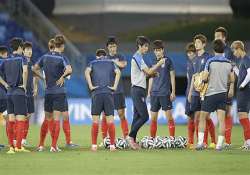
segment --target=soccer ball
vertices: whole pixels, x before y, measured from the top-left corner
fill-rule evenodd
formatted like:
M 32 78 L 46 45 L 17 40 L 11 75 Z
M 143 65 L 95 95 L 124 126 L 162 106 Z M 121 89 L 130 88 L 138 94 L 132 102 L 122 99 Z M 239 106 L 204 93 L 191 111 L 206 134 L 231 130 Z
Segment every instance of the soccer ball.
M 153 137 L 146 136 L 144 137 L 143 137 L 140 143 L 141 148 L 148 149 L 153 149 L 155 145 L 155 142 Z
M 154 147 L 158 149 L 162 149 L 165 148 L 164 139 L 163 137 L 157 136 L 154 140 Z
M 168 145 L 169 146 L 171 146 L 167 148 L 175 148 L 175 137 L 171 136 L 167 136 L 166 138 Z
M 164 149 L 167 149 L 171 148 L 171 141 L 168 137 L 164 137 L 163 140 Z
M 105 137 L 103 141 L 103 144 L 104 148 L 109 149 L 110 147 L 110 137 Z
M 187 145 L 187 138 L 182 136 L 178 136 L 177 138 L 176 136 L 176 140 L 178 140 L 177 144 L 179 144 L 175 146 L 178 148 L 185 148 Z
M 119 149 L 127 149 L 129 146 L 127 142 L 124 138 L 117 138 L 116 141 L 116 148 Z

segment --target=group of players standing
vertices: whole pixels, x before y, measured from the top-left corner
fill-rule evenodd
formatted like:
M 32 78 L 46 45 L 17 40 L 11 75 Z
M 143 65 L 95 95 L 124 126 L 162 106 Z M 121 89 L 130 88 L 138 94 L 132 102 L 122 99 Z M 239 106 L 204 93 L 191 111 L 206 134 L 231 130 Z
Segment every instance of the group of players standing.
M 7 153 L 12 154 L 19 152 L 31 152 L 25 148 L 27 146 L 26 139 L 29 128 L 29 118 L 34 112 L 34 99 L 37 95 L 38 89 L 38 79 L 45 80 L 46 85 L 44 106 L 45 118 L 41 127 L 38 151 L 43 151 L 45 138 L 49 130 L 51 135 L 52 141 L 50 152 L 57 152 L 61 150 L 57 147 L 57 142 L 60 130 L 60 116 L 63 116 L 63 130 L 65 134 L 67 147 L 74 147 L 78 145 L 72 143 L 68 110 L 68 105 L 64 83 L 65 78 L 72 73 L 72 69 L 68 59 L 64 54 L 65 40 L 63 35 L 57 35 L 48 42 L 49 52 L 40 57 L 36 63 L 31 59 L 32 55 L 32 43 L 28 42 L 24 42 L 22 38 L 14 38 L 9 42 L 11 53 L 8 55 L 8 48 L 4 46 L 0 47 L 1 64 L 0 65 L 0 90 L 1 98 L 0 113 L 5 115 L 6 123 L 6 132 L 10 148 Z M 45 77 L 41 74 L 41 68 L 45 75 Z
M 153 43 L 153 49 L 155 56 L 152 66 L 148 66 L 144 60 L 144 55 L 148 52 L 150 41 L 144 36 L 138 36 L 136 40 L 137 50 L 131 59 L 131 95 L 133 103 L 133 121 L 129 132 L 127 120 L 125 116 L 125 98 L 121 74 L 121 70 L 127 66 L 127 62 L 123 56 L 118 53 L 118 43 L 115 37 L 109 37 L 106 44 L 108 55 L 104 49 L 96 50 L 96 59 L 90 62 L 85 70 L 85 77 L 91 92 L 91 113 L 93 121 L 91 131 L 92 144 L 91 151 L 98 151 L 97 143 L 100 115 L 102 115 L 101 127 L 103 140 L 106 136 L 110 136 L 110 151 L 115 151 L 115 137 L 114 110 L 117 110 L 120 119 L 123 136 L 134 150 L 141 149 L 136 140 L 138 130 L 150 119 L 146 104 L 147 98 L 150 98 L 151 113 L 150 130 L 151 137 L 155 137 L 157 130 L 157 120 L 159 109 L 163 110 L 167 119 L 170 136 L 175 136 L 175 123 L 172 114 L 172 103 L 175 99 L 175 73 L 172 61 L 166 54 L 163 41 L 157 39 Z M 250 123 L 248 118 L 250 87 L 250 59 L 246 55 L 243 41 L 234 41 L 230 48 L 227 44 L 227 32 L 225 28 L 220 27 L 215 30 L 213 44 L 213 54 L 209 54 L 205 49 L 207 42 L 206 38 L 203 34 L 194 35 L 193 42 L 186 45 L 186 53 L 188 58 L 187 67 L 186 113 L 188 117 L 188 148 L 200 150 L 209 147 L 219 150 L 231 147 L 231 134 L 233 123 L 231 112 L 234 93 L 236 86 L 239 121 L 243 127 L 245 144 L 242 149 L 250 149 Z M 63 117 L 63 128 L 66 139 L 66 146 L 71 147 L 79 146 L 72 143 L 68 110 L 68 105 L 64 83 L 65 79 L 72 74 L 72 68 L 67 58 L 64 54 L 65 42 L 63 35 L 58 35 L 49 41 L 49 52 L 44 55 L 36 62 L 32 62 L 32 44 L 19 38 L 14 38 L 9 42 L 12 53 L 8 55 L 8 49 L 4 46 L 0 47 L 1 62 L 0 67 L 0 88 L 1 114 L 7 110 L 6 125 L 6 131 L 10 147 L 7 153 L 24 152 L 30 152 L 25 148 L 29 125 L 29 117 L 34 111 L 34 98 L 37 94 L 37 87 L 38 79 L 45 80 L 46 85 L 44 106 L 45 118 L 41 127 L 38 151 L 43 151 L 45 138 L 49 130 L 52 140 L 50 151 L 55 152 L 61 151 L 57 145 L 60 129 L 60 116 Z M 218 141 L 216 141 L 214 124 L 208 114 L 217 110 L 219 124 Z M 197 145 L 194 147 L 194 140 L 195 130 L 197 137 Z M 208 134 L 211 134 L 211 142 L 208 146 Z M 147 78 L 149 78 L 149 86 L 147 89 Z M 43 69 L 45 78 L 41 73 Z M 235 79 L 238 79 L 235 87 Z

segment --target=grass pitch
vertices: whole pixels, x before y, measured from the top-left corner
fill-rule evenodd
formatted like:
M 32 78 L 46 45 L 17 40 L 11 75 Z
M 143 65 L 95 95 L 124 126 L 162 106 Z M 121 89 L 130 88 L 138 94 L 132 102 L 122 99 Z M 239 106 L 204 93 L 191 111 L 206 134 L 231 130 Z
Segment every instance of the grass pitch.
M 185 174 L 200 175 L 220 175 L 224 174 L 229 175 L 237 174 L 244 175 L 249 175 L 250 169 L 250 152 L 242 151 L 238 148 L 242 145 L 242 128 L 239 126 L 234 126 L 232 138 L 233 150 L 226 150 L 221 152 L 217 152 L 213 150 L 206 150 L 201 152 L 183 149 L 184 150 L 143 150 L 137 151 L 127 150 L 123 150 L 115 152 L 110 152 L 101 148 L 96 154 L 89 151 L 90 145 L 90 126 L 72 126 L 72 140 L 76 143 L 81 145 L 80 148 L 72 150 L 64 148 L 65 138 L 61 129 L 59 144 L 63 151 L 59 153 L 49 153 L 50 138 L 48 134 L 46 144 L 48 146 L 45 152 L 34 152 L 39 140 L 39 126 L 31 126 L 28 138 L 29 143 L 33 146 L 29 149 L 34 151 L 30 153 L 17 153 L 14 155 L 6 155 L 7 148 L 0 151 L 0 175 L 75 175 L 79 174 L 98 175 L 154 175 L 168 174 L 173 175 Z M 176 135 L 186 136 L 187 131 L 186 126 L 176 126 Z M 5 129 L 0 126 L 0 143 L 8 144 L 5 134 Z M 166 126 L 162 125 L 158 127 L 158 135 L 164 136 L 169 134 Z M 139 133 L 139 138 L 149 134 L 149 128 L 146 124 Z M 115 135 L 121 136 L 121 131 L 119 126 Z

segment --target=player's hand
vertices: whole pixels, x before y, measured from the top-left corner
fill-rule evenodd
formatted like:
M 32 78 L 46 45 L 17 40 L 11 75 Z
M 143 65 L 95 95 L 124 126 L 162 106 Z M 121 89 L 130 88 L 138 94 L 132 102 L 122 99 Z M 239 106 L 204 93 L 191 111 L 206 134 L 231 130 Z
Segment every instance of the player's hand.
M 64 81 L 64 77 L 60 77 L 56 82 L 56 85 L 61 87 L 64 83 L 65 79 Z
M 109 86 L 107 87 L 113 91 L 116 91 L 116 87 L 112 86 L 112 87 Z
M 33 94 L 33 95 L 35 98 L 38 94 L 38 90 L 36 89 L 34 89 Z
M 188 95 L 188 102 L 191 103 L 191 100 L 192 96 L 190 92 Z
M 165 59 L 160 59 L 158 63 L 159 65 L 163 65 L 165 63 Z
M 10 87 L 8 86 L 10 85 L 6 84 L 4 86 L 6 90 Z
M 170 96 L 170 100 L 173 101 L 174 101 L 176 97 L 175 93 L 171 93 Z
M 25 86 L 23 85 L 21 85 L 17 87 L 24 89 L 24 90 L 26 94 L 26 90 L 27 91 Z
M 91 86 L 88 88 L 92 91 L 98 88 L 100 86 Z
M 243 90 L 244 88 L 245 87 L 241 86 L 240 85 L 239 90 Z

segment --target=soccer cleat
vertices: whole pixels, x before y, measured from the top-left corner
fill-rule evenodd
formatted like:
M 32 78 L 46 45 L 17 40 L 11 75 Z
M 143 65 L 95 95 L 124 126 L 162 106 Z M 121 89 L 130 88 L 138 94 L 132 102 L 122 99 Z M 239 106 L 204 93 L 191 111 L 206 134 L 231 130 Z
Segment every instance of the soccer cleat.
M 134 139 L 130 137 L 127 137 L 127 141 L 131 149 L 132 148 L 133 150 L 137 150 L 141 147 L 136 143 L 135 143 Z
M 223 150 L 223 146 L 220 146 L 216 145 L 216 149 L 215 147 L 216 151 L 222 151 Z
M 67 144 L 64 146 L 67 148 L 74 148 L 79 147 L 79 145 L 71 143 Z
M 187 149 L 194 150 L 195 148 L 193 144 L 188 144 L 187 147 Z
M 94 152 L 98 151 L 97 150 L 97 145 L 92 145 L 91 147 L 91 151 Z
M 42 146 L 39 146 L 36 150 L 39 152 L 42 152 L 46 149 Z
M 114 145 L 110 145 L 110 151 L 112 152 L 116 151 L 116 147 Z
M 216 144 L 214 143 L 210 143 L 208 148 L 211 149 L 215 149 L 216 148 Z
M 204 150 L 205 149 L 204 144 L 197 144 L 195 149 L 198 151 Z
M 62 150 L 57 146 L 56 148 L 57 152 L 61 152 Z
M 22 149 L 20 149 L 16 147 L 15 150 L 15 152 L 22 152 L 26 153 L 31 152 L 23 147 L 20 148 Z
M 7 154 L 15 154 L 15 149 L 12 147 L 11 146 L 8 152 L 7 150 Z
M 232 145 L 227 143 L 224 144 L 224 149 L 228 149 L 227 150 L 232 148 Z
M 29 147 L 30 146 L 25 138 L 24 140 L 23 138 L 22 142 L 22 146 L 27 147 Z

